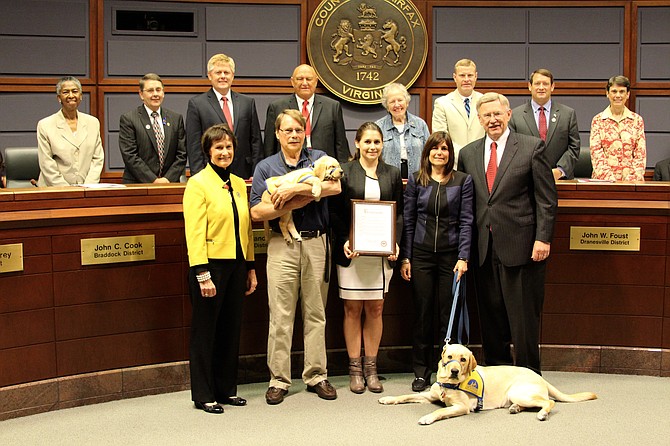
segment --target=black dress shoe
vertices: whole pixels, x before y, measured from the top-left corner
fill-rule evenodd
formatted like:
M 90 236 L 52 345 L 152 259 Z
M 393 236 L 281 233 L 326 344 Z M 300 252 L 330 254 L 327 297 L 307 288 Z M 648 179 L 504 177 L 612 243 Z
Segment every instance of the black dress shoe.
M 194 402 L 196 408 L 204 411 L 208 413 L 219 414 L 223 413 L 224 411 L 223 407 L 220 404 L 210 403 Z
M 241 397 L 237 396 L 231 396 L 233 397 L 228 397 L 219 402 L 222 404 L 225 404 L 233 406 L 244 406 L 247 404 L 247 400 Z
M 421 392 L 425 390 L 428 386 L 428 382 L 423 378 L 419 377 L 415 377 L 413 381 L 411 387 L 412 387 L 412 391 L 417 392 Z

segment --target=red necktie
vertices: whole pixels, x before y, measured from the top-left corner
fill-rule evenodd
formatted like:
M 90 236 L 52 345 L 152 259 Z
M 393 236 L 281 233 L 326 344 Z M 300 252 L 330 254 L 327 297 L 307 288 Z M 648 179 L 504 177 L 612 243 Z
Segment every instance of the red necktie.
M 311 135 L 311 130 L 310 113 L 308 109 L 308 102 L 306 99 L 303 103 L 302 110 L 302 114 L 306 121 L 305 129 L 305 133 L 306 137 L 310 137 Z
M 539 110 L 539 132 L 540 138 L 544 141 L 546 141 L 547 129 L 547 124 L 544 107 L 540 107 Z
M 491 193 L 493 185 L 497 172 L 497 143 L 492 141 L 491 146 L 491 150 L 490 157 L 487 168 L 486 172 L 486 176 L 489 193 Z
M 222 98 L 223 104 L 222 109 L 226 120 L 229 127 L 231 131 L 234 131 L 233 124 L 233 122 L 230 110 L 228 105 L 228 101 L 227 97 L 223 96 Z

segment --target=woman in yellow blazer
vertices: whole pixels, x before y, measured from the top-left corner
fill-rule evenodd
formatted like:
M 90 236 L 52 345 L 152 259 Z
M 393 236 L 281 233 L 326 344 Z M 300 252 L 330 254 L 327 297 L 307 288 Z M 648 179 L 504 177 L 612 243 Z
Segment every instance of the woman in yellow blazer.
M 246 184 L 244 180 L 230 173 L 228 169 L 233 159 L 237 142 L 235 136 L 224 123 L 210 127 L 202 136 L 202 148 L 209 162 L 206 168 L 188 180 L 183 199 L 183 207 L 189 262 L 189 286 L 193 312 L 190 343 L 190 366 L 192 399 L 196 407 L 209 413 L 223 413 L 222 404 L 245 406 L 246 399 L 236 396 L 239 346 L 243 298 L 255 290 L 257 282 L 254 266 L 254 250 L 251 221 L 249 213 Z

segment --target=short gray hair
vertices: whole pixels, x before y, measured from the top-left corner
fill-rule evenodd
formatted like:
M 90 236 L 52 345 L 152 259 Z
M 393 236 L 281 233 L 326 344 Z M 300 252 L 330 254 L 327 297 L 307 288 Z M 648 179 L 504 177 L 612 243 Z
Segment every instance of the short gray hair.
M 482 104 L 498 101 L 504 106 L 508 109 L 510 108 L 510 104 L 508 99 L 504 95 L 494 92 L 486 92 L 477 102 L 476 108 L 478 113 Z
M 391 83 L 386 86 L 383 90 L 382 95 L 382 99 L 381 103 L 384 108 L 388 111 L 388 96 L 392 90 L 398 90 L 404 94 L 407 104 L 409 105 L 411 97 L 406 88 L 403 84 L 399 83 Z
M 62 84 L 66 82 L 72 82 L 76 84 L 80 92 L 82 92 L 82 87 L 80 81 L 76 78 L 71 76 L 68 76 L 61 78 L 58 82 L 56 86 L 57 95 L 60 95 L 61 93 L 62 88 Z

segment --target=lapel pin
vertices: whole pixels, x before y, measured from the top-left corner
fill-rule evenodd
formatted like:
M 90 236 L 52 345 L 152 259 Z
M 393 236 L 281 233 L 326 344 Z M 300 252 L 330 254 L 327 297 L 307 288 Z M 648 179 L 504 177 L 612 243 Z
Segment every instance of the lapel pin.
M 148 123 L 145 127 L 148 131 L 151 127 Z
M 556 117 L 553 117 L 552 120 L 552 122 L 556 122 Z

